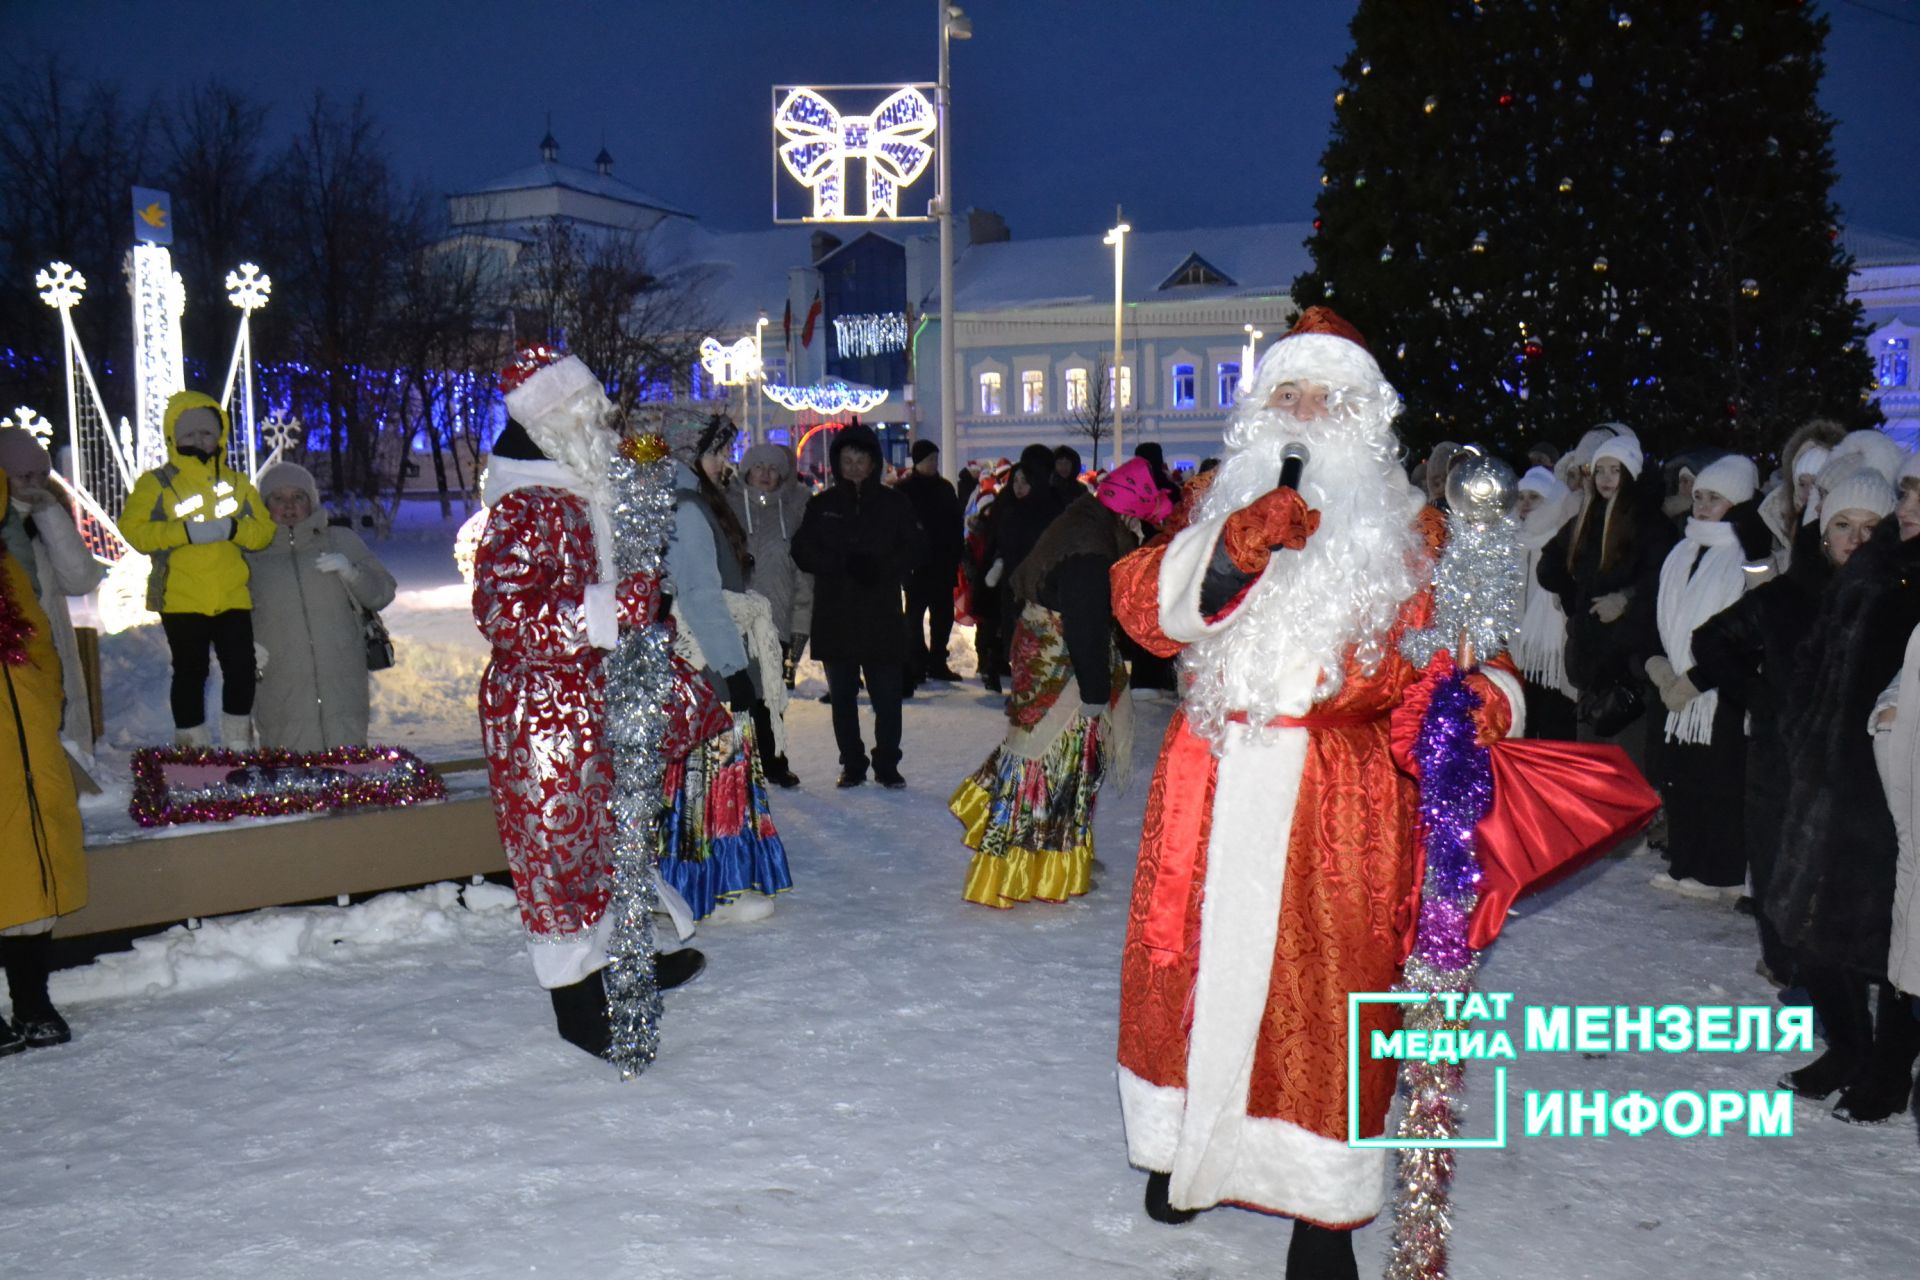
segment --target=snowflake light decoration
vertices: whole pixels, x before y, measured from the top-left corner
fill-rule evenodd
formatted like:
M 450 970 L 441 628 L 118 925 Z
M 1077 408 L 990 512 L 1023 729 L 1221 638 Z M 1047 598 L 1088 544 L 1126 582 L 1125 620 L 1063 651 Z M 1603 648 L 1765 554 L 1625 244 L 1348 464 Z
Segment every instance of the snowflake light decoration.
M 44 304 L 63 311 L 75 306 L 86 287 L 85 277 L 65 262 L 55 261 L 35 274 L 34 284 Z
M 246 261 L 235 271 L 229 271 L 224 281 L 231 304 L 247 313 L 259 309 L 265 305 L 270 294 L 272 285 L 271 277 L 260 271 L 256 264 Z
M 277 450 L 284 451 L 293 448 L 304 439 L 304 426 L 298 417 L 283 419 L 277 416 L 270 416 L 262 422 L 260 429 L 262 442 L 269 451 Z
M 10 417 L 0 420 L 0 427 L 15 427 L 26 431 L 44 447 L 50 442 L 52 434 L 52 423 L 27 406 L 17 406 Z

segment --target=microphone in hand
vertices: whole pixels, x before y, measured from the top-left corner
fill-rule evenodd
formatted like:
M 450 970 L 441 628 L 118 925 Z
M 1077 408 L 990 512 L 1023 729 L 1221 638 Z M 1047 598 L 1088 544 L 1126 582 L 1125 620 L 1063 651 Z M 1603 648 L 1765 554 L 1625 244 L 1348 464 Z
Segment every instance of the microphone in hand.
M 1282 464 L 1277 487 L 1289 488 L 1298 491 L 1305 464 L 1310 460 L 1310 450 L 1305 444 L 1297 441 L 1285 444 L 1281 450 Z

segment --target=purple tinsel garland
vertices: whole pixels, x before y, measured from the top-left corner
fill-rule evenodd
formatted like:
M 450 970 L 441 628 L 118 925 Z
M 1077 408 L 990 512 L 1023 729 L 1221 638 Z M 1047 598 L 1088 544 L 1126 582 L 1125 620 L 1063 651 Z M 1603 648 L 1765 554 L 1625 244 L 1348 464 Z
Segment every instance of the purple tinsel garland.
M 1420 770 L 1420 810 L 1425 838 L 1426 872 L 1415 955 L 1435 969 L 1452 973 L 1466 968 L 1475 956 L 1467 941 L 1467 928 L 1481 876 L 1475 852 L 1475 828 L 1492 807 L 1492 782 L 1488 749 L 1478 744 L 1473 712 L 1481 707 L 1481 697 L 1467 684 L 1465 674 L 1455 670 L 1436 684 L 1414 749 Z

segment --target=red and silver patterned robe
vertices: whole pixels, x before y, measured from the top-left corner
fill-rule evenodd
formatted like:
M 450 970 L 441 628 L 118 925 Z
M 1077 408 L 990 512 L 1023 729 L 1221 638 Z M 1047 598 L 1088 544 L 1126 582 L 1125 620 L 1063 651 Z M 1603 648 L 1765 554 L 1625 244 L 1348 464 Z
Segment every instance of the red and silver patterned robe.
M 1341 691 L 1259 740 L 1237 728 L 1219 757 L 1178 712 L 1169 726 L 1149 793 L 1122 965 L 1119 1075 L 1131 1162 L 1172 1176 L 1172 1204 L 1192 1209 L 1230 1202 L 1336 1227 L 1358 1226 L 1377 1215 L 1385 1198 L 1385 1152 L 1348 1147 L 1347 994 L 1389 990 L 1399 977 L 1416 908 L 1416 785 L 1394 763 L 1418 729 L 1422 673 L 1397 652 L 1400 632 L 1425 625 L 1433 605 L 1425 588 L 1404 605 L 1383 664 L 1369 675 L 1348 658 Z M 1234 623 L 1234 604 L 1210 619 L 1199 613 L 1200 585 L 1224 518 L 1188 526 L 1178 517 L 1174 534 L 1123 558 L 1112 571 L 1115 616 L 1143 647 L 1163 657 Z M 1395 1063 L 1362 1061 L 1359 1077 L 1361 1134 L 1379 1136 L 1396 1083 Z M 1482 739 L 1506 734 L 1520 686 L 1507 672 L 1491 669 L 1473 680 L 1483 697 Z M 1393 1006 L 1371 1005 L 1361 1011 L 1361 1035 L 1399 1025 Z M 1437 511 L 1420 515 L 1430 553 L 1437 555 L 1445 529 Z
M 480 714 L 498 827 L 530 940 L 561 945 L 552 955 L 578 951 L 605 912 L 611 890 L 612 757 L 603 736 L 603 657 L 621 626 L 640 626 L 655 616 L 658 582 L 630 584 L 614 601 L 599 586 L 599 565 L 587 499 L 554 483 L 511 488 L 495 499 L 475 558 L 473 613 L 493 652 L 480 686 Z M 577 955 L 562 964 L 541 963 L 548 948 L 534 946 L 536 969 L 545 985 L 565 985 L 598 965 Z M 537 478 L 550 464 L 518 463 L 515 468 Z

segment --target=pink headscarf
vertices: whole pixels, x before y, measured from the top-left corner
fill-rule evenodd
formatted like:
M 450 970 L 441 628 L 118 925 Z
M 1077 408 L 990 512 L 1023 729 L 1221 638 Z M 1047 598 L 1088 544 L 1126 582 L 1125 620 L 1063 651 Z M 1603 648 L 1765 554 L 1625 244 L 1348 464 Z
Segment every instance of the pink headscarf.
M 1172 505 L 1170 498 L 1156 485 L 1151 467 L 1143 458 L 1133 458 L 1108 473 L 1100 482 L 1097 489 L 1097 498 L 1100 503 L 1120 516 L 1137 518 L 1148 524 L 1157 525 L 1164 523 L 1171 513 Z

